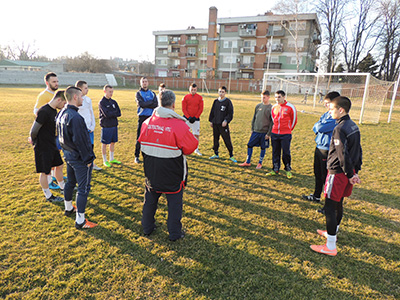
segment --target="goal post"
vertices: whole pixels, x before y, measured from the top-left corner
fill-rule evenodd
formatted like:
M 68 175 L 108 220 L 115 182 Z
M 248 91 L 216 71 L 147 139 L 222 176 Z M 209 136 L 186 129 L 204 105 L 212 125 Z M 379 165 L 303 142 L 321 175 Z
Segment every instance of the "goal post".
M 265 72 L 263 80 L 263 88 L 274 92 L 280 89 L 285 91 L 289 101 L 294 103 L 299 111 L 309 113 L 322 113 L 325 109 L 322 104 L 324 96 L 331 91 L 337 91 L 342 95 L 348 97 L 352 102 L 352 108 L 350 113 L 354 119 L 359 121 L 359 123 L 378 123 L 380 120 L 380 114 L 384 103 L 388 98 L 388 93 L 394 82 L 387 82 L 376 79 L 369 73 L 277 73 Z

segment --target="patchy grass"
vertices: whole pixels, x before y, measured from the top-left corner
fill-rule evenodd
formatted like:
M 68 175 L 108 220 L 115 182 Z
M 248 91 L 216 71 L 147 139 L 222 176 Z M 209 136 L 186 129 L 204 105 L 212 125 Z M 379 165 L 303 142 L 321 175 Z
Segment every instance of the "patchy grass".
M 311 192 L 314 181 L 312 167 L 315 142 L 311 128 L 320 114 L 300 113 L 298 124 L 293 134 L 292 148 L 294 176 L 290 181 L 282 175 L 267 179 L 265 173 L 271 165 L 269 148 L 262 171 L 254 169 L 260 150 L 255 148 L 252 167 L 244 169 L 230 162 L 225 147 L 221 145 L 221 159 L 214 161 L 207 159 L 212 153 L 212 131 L 207 122 L 210 106 L 215 95 L 205 97 L 205 111 L 202 118 L 200 149 L 205 156 L 189 156 L 189 184 L 185 192 L 183 224 L 187 231 L 186 239 L 173 243 L 168 240 L 166 221 L 166 200 L 162 197 L 156 217 L 159 228 L 150 238 L 143 236 L 140 225 L 143 196 L 143 166 L 133 164 L 137 117 L 133 90 L 116 90 L 113 97 L 119 102 L 122 112 L 119 129 L 120 141 L 116 146 L 116 157 L 124 164 L 93 173 L 92 190 L 89 197 L 86 215 L 100 226 L 92 230 L 78 231 L 73 227 L 74 219 L 63 217 L 63 206 L 45 203 L 35 172 L 33 151 L 27 141 L 29 130 L 34 118 L 32 111 L 36 96 L 42 90 L 37 88 L 4 88 L 0 89 L 0 195 L 0 298 L 12 299 L 400 299 L 400 203 L 399 188 L 400 142 L 399 111 L 395 109 L 394 124 L 361 125 L 364 164 L 361 172 L 362 184 L 355 187 L 353 195 L 345 201 L 344 216 L 338 241 L 338 256 L 328 257 L 312 252 L 308 245 L 325 241 L 316 234 L 316 229 L 325 227 L 324 218 L 315 211 L 321 205 L 303 201 L 301 195 Z M 245 159 L 252 115 L 259 96 L 233 94 L 231 98 L 236 110 L 231 126 L 235 157 L 241 162 Z M 98 125 L 95 134 L 95 152 L 101 165 L 100 130 Z M 97 104 L 103 94 L 99 89 L 92 89 L 89 94 L 93 101 L 97 117 Z M 180 100 L 185 93 L 177 92 L 177 112 L 181 113 Z

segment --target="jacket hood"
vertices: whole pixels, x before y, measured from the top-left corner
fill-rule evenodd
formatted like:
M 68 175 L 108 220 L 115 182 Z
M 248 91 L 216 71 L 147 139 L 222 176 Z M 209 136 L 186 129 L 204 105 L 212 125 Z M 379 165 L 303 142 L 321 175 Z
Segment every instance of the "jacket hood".
M 162 107 L 156 107 L 154 111 L 155 115 L 160 117 L 163 118 L 174 118 L 182 120 L 186 122 L 186 119 L 178 114 L 173 110 L 168 108 Z

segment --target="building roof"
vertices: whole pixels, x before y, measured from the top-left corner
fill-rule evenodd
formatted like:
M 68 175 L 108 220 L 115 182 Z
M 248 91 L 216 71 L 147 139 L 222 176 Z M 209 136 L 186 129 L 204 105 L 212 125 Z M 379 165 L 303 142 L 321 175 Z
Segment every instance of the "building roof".
M 174 30 L 157 31 L 153 31 L 153 35 L 179 35 L 184 34 L 188 35 L 193 34 L 208 34 L 208 29 L 200 28 L 198 29 L 194 28 L 192 29 Z
M 51 64 L 50 62 L 46 62 L 30 61 L 14 60 L 10 60 L 6 59 L 4 60 L 0 60 L 0 65 L 3 66 L 15 66 L 34 67 L 45 67 Z

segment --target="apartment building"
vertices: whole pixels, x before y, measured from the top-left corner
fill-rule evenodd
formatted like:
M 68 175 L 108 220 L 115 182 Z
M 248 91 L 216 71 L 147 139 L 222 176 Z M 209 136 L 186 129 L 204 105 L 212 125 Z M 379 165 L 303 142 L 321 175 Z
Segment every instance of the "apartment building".
M 209 13 L 208 29 L 198 29 L 191 27 L 185 30 L 177 30 L 157 31 L 153 32 L 155 39 L 155 70 L 156 76 L 164 77 L 217 78 L 250 79 L 262 80 L 265 71 L 286 73 L 301 72 L 314 72 L 318 55 L 318 46 L 321 42 L 321 31 L 316 13 L 292 15 L 276 15 L 270 12 L 261 15 L 248 17 L 217 18 L 217 8 L 211 7 Z

